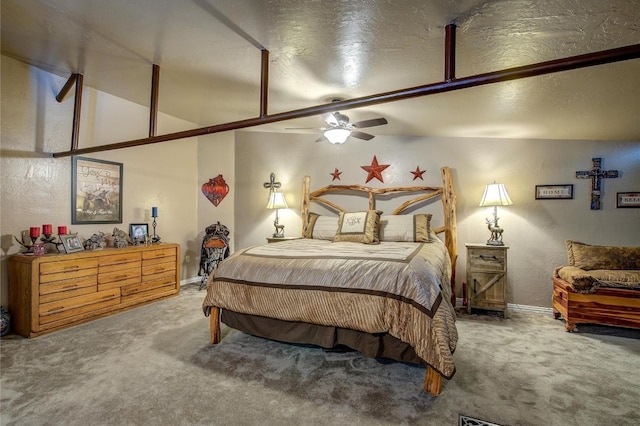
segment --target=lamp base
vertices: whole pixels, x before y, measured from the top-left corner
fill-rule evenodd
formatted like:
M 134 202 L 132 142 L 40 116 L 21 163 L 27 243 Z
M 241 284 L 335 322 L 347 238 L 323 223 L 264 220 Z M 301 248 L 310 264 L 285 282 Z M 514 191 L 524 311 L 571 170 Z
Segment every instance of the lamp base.
M 489 239 L 486 243 L 487 245 L 498 246 L 502 246 L 504 245 L 503 241 L 499 240 L 495 240 Z

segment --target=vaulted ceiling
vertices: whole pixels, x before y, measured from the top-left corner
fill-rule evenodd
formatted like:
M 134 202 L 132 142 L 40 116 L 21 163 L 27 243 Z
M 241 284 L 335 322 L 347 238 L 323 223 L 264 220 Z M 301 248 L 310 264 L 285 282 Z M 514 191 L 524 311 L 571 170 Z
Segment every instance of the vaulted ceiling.
M 456 73 L 458 78 L 604 50 L 640 44 L 640 0 L 402 0 L 2 0 L 2 53 L 66 78 L 72 73 L 84 74 L 84 84 L 143 105 L 149 104 L 153 63 L 160 66 L 159 110 L 204 126 L 257 117 L 260 112 L 261 49 L 269 50 L 269 80 L 268 115 L 328 103 L 334 98 L 349 99 L 444 81 L 445 25 L 456 24 Z M 488 85 L 343 111 L 355 121 L 384 116 L 390 124 L 368 129 L 371 134 L 516 138 L 607 140 L 640 140 L 640 58 Z M 289 127 L 321 127 L 324 123 L 319 116 L 261 125 L 262 130 L 290 132 Z

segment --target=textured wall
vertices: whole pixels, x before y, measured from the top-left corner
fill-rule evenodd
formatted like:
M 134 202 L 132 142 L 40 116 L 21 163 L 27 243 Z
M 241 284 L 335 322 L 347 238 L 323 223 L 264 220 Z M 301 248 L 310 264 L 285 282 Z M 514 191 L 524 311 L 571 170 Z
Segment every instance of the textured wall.
M 73 109 L 73 93 L 61 103 L 56 103 L 55 96 L 66 80 L 2 56 L 2 159 L 1 209 L 2 269 L 1 299 L 3 307 L 8 303 L 6 265 L 7 257 L 19 251 L 20 246 L 12 239 L 31 226 L 40 226 L 45 223 L 70 226 L 71 230 L 86 238 L 99 231 L 110 233 L 115 226 L 128 232 L 129 223 L 148 223 L 151 229 L 150 208 L 158 205 L 159 213 L 157 232 L 163 241 L 180 243 L 183 247 L 198 231 L 197 206 L 197 139 L 191 139 L 145 147 L 130 148 L 87 156 L 123 163 L 123 224 L 89 225 L 71 225 L 71 157 L 55 159 L 45 153 L 69 150 Z M 80 141 L 80 147 L 143 137 L 148 130 L 148 109 L 85 87 L 84 91 Z M 159 115 L 158 132 L 169 132 L 195 127 L 190 123 L 164 115 Z M 192 265 L 183 265 L 182 279 L 197 275 L 196 259 L 192 259 Z
M 553 268 L 566 262 L 564 243 L 567 238 L 594 244 L 640 245 L 640 209 L 615 209 L 615 192 L 640 190 L 640 142 L 601 142 L 463 138 L 399 138 L 379 136 L 369 142 L 350 140 L 342 146 L 333 146 L 327 143 L 314 143 L 316 135 L 262 133 L 246 131 L 236 133 L 236 248 L 264 242 L 264 238 L 273 232 L 273 212 L 264 209 L 268 192 L 262 186 L 272 170 L 282 184 L 290 209 L 281 213 L 281 223 L 285 223 L 287 235 L 300 235 L 300 219 L 299 212 L 302 176 L 309 174 L 312 179 L 312 189 L 332 183 L 330 174 L 336 167 L 343 172 L 339 184 L 365 184 L 367 174 L 360 166 L 370 164 L 375 154 L 380 164 L 391 164 L 383 173 L 384 184 L 374 179 L 368 185 L 376 187 L 421 184 L 440 186 L 439 168 L 444 165 L 451 166 L 458 197 L 458 241 L 460 252 L 457 271 L 458 296 L 465 276 L 465 242 L 485 242 L 489 235 L 484 219 L 492 215 L 492 209 L 478 207 L 485 185 L 495 180 L 505 184 L 515 205 L 499 209 L 500 224 L 504 229 L 504 241 L 510 248 L 508 252 L 508 303 L 546 307 L 551 307 L 551 276 Z M 590 211 L 590 180 L 575 179 L 575 171 L 589 169 L 592 157 L 602 157 L 604 168 L 621 170 L 621 177 L 604 181 L 603 210 Z M 534 187 L 538 184 L 574 184 L 575 197 L 571 200 L 535 200 Z M 423 181 L 412 181 L 416 167 L 426 171 Z

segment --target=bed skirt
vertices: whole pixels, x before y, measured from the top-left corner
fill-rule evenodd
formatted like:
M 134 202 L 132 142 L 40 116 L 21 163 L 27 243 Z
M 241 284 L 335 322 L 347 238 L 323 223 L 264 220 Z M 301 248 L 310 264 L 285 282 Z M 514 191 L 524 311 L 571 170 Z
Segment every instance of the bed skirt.
M 345 346 L 371 358 L 386 358 L 402 362 L 425 365 L 427 363 L 419 357 L 411 346 L 387 333 L 378 333 L 372 334 L 350 329 L 299 322 L 294 322 L 235 312 L 222 308 L 221 322 L 234 329 L 256 336 L 288 343 L 310 344 L 329 349 L 339 349 Z

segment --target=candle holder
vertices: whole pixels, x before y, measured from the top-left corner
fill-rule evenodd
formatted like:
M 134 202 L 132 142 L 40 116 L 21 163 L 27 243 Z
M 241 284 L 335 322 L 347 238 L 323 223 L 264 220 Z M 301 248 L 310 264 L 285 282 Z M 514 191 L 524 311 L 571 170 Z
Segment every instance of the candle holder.
M 31 245 L 28 245 L 24 243 L 25 242 L 18 239 L 18 238 L 14 236 L 14 238 L 20 245 L 25 251 L 22 253 L 33 253 L 33 250 L 36 242 L 39 237 L 37 236 L 28 236 L 31 240 Z
M 151 242 L 154 243 L 159 243 L 161 238 L 156 233 L 156 228 L 157 224 L 156 219 L 158 216 L 158 208 L 156 207 L 152 207 L 152 214 L 153 220 L 152 224 L 153 228 L 153 234 L 151 237 Z

